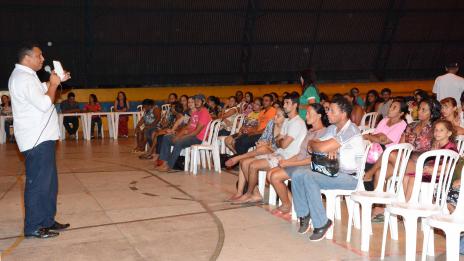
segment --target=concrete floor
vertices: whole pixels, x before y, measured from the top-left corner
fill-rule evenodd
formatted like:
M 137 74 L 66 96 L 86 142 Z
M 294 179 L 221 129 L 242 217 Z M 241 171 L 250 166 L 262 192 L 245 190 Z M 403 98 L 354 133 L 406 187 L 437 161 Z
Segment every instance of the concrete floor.
M 166 174 L 155 172 L 152 161 L 141 161 L 131 151 L 134 141 L 130 138 L 118 141 L 102 140 L 89 142 L 81 141 L 68 141 L 59 143 L 57 147 L 57 159 L 59 174 L 58 221 L 71 223 L 71 229 L 61 233 L 59 237 L 47 240 L 25 239 L 21 236 L 23 225 L 23 205 L 24 167 L 14 144 L 0 145 L 0 242 L 1 260 L 149 260 L 378 260 L 380 255 L 382 224 L 375 224 L 369 253 L 361 253 L 360 248 L 360 231 L 354 228 L 351 245 L 345 242 L 347 217 L 345 209 L 341 222 L 336 222 L 334 240 L 325 240 L 318 242 L 310 242 L 307 235 L 296 234 L 296 223 L 271 215 L 269 206 L 249 207 L 234 206 L 224 202 L 234 190 L 237 177 L 231 173 L 215 174 L 211 172 L 204 172 L 195 177 L 182 172 Z M 404 251 L 404 230 L 400 222 L 400 240 L 387 243 L 387 260 L 402 260 Z M 436 257 L 427 260 L 444 260 L 444 237 L 436 234 Z M 419 235 L 418 246 L 418 258 L 422 241 Z

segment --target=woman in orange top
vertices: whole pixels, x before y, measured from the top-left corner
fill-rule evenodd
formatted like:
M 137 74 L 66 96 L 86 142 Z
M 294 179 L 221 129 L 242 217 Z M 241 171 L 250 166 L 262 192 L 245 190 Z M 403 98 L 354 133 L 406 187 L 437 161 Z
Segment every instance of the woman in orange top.
M 95 94 L 90 94 L 89 97 L 89 103 L 84 106 L 84 111 L 87 112 L 99 112 L 101 111 L 101 107 Z M 91 138 L 94 139 L 94 129 L 96 124 L 98 126 L 97 137 L 101 139 L 101 132 L 102 124 L 101 117 L 97 115 L 93 115 L 91 121 Z

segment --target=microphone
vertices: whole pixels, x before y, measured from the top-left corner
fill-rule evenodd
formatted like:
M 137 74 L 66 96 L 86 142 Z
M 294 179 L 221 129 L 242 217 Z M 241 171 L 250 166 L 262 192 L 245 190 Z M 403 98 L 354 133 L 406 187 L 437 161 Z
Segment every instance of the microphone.
M 50 74 L 52 73 L 51 68 L 49 65 L 46 65 L 44 68 L 45 71 Z

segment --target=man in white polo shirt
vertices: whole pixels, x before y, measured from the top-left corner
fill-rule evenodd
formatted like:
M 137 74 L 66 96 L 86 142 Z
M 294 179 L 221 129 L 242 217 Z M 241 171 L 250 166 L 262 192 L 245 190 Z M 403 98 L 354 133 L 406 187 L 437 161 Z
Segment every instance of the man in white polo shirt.
M 459 64 L 456 62 L 452 62 L 454 63 L 447 64 L 445 68 L 447 72 L 447 74 L 437 77 L 434 84 L 433 89 L 433 93 L 437 94 L 437 100 L 440 101 L 448 97 L 453 97 L 459 103 L 461 95 L 464 90 L 464 78 L 457 75 L 459 68 Z
M 14 122 L 15 136 L 19 149 L 25 158 L 26 172 L 26 182 L 24 194 L 25 218 L 24 233 L 26 237 L 47 238 L 54 237 L 60 234 L 55 231 L 67 228 L 70 224 L 61 224 L 55 221 L 57 192 L 58 188 L 55 155 L 55 143 L 59 136 L 59 130 L 58 119 L 54 104 L 56 90 L 60 83 L 60 78 L 52 71 L 49 82 L 41 83 L 36 73 L 42 68 L 44 60 L 41 49 L 36 45 L 23 45 L 18 52 L 18 62 L 10 77 L 8 85 L 11 99 Z M 63 79 L 64 82 L 71 77 L 67 72 Z

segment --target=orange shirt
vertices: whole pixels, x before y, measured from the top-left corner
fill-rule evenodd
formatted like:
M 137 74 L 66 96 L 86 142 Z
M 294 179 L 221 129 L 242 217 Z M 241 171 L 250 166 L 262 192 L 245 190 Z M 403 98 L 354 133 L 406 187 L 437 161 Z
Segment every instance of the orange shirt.
M 273 119 L 274 118 L 276 114 L 276 110 L 274 107 L 270 107 L 267 111 L 265 110 L 263 110 L 259 113 L 258 118 L 258 131 L 264 130 L 269 121 Z

